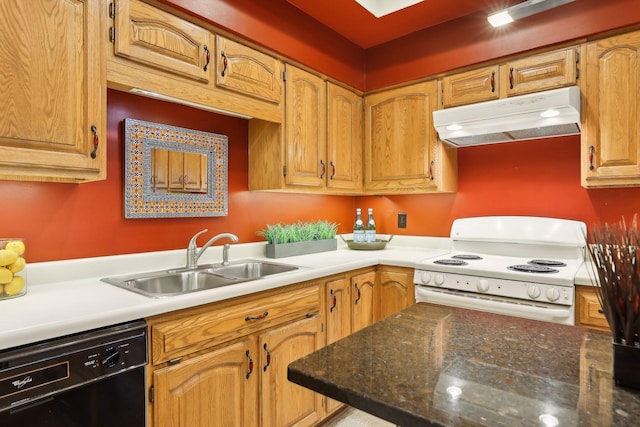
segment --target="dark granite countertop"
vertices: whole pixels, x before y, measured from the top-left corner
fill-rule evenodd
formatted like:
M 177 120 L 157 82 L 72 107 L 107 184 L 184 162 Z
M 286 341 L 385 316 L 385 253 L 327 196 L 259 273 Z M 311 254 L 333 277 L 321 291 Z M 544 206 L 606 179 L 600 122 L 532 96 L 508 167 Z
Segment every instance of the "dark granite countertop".
M 640 392 L 616 386 L 611 375 L 612 345 L 610 334 L 581 328 L 429 304 L 419 303 L 289 365 L 288 375 L 291 381 L 401 426 L 441 425 L 446 426 L 543 426 L 548 425 L 571 426 L 640 426 Z

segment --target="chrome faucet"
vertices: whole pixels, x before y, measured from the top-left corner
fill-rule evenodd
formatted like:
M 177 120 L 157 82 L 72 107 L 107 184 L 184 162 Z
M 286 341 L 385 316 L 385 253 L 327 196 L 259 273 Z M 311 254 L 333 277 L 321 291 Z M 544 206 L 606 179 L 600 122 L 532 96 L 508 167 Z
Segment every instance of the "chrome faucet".
M 236 235 L 229 233 L 222 233 L 215 236 L 205 243 L 199 251 L 198 250 L 196 241 L 199 235 L 206 233 L 209 229 L 204 229 L 194 235 L 191 239 L 187 248 L 186 267 L 189 268 L 197 268 L 198 264 L 198 260 L 205 250 L 215 242 L 222 238 L 229 238 L 232 242 L 237 243 L 239 240 Z M 229 264 L 228 255 L 230 245 L 225 244 L 223 248 L 223 265 Z

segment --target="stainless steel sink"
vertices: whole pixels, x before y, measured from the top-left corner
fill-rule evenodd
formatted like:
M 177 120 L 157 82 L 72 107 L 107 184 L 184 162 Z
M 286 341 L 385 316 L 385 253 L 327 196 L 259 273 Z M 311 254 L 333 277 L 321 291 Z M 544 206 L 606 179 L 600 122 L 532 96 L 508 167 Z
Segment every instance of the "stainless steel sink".
M 296 270 L 301 267 L 291 265 L 252 260 L 245 260 L 226 265 L 207 265 L 198 267 L 194 269 L 178 269 L 104 278 L 101 281 L 150 297 L 165 297 L 221 287 L 259 279 L 267 276 Z
M 300 267 L 290 265 L 275 263 L 260 261 L 245 261 L 247 262 L 236 263 L 225 266 L 217 267 L 205 270 L 228 277 L 232 277 L 242 279 L 255 279 L 271 275 L 296 270 Z

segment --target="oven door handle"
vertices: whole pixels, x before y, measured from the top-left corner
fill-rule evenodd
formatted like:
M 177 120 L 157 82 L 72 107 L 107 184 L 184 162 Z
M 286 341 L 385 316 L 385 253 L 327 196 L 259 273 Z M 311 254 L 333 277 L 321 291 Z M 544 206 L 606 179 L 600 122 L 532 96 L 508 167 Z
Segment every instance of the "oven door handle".
M 415 285 L 416 301 L 457 307 L 494 313 L 519 317 L 526 317 L 532 319 L 574 325 L 573 306 L 560 306 L 556 308 L 537 307 L 509 302 L 503 302 L 495 300 L 483 299 L 473 297 L 461 296 L 439 291 L 439 290 L 434 291 L 425 286 Z

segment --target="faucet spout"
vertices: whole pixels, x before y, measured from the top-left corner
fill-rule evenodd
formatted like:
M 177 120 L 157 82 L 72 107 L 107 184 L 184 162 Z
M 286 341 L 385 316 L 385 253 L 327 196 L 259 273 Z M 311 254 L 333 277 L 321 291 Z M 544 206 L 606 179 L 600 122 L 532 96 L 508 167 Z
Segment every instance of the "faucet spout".
M 197 268 L 198 260 L 204 252 L 208 248 L 219 239 L 225 238 L 229 239 L 236 244 L 239 240 L 235 234 L 229 233 L 222 233 L 215 236 L 205 243 L 200 250 L 198 250 L 196 241 L 198 236 L 208 231 L 208 228 L 200 232 L 195 234 L 191 239 L 187 249 L 187 268 Z M 225 247 L 224 252 L 225 258 L 222 262 L 227 261 L 228 255 L 228 247 Z

